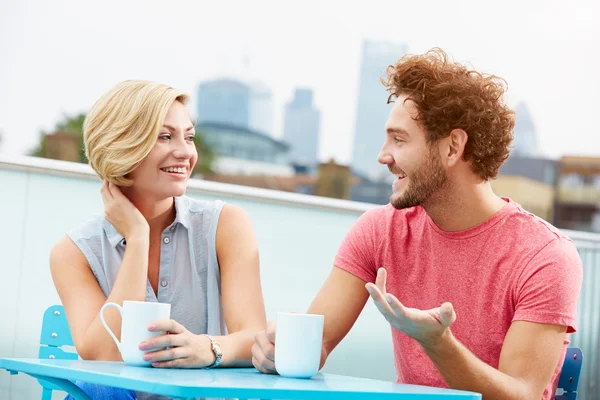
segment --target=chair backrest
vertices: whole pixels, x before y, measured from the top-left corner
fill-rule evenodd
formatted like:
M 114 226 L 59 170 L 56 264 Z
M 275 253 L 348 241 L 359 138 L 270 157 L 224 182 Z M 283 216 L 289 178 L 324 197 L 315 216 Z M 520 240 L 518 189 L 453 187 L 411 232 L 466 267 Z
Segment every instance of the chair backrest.
M 40 350 L 44 347 L 48 347 L 59 348 L 63 346 L 73 346 L 74 344 L 68 324 L 64 309 L 62 305 L 53 305 L 46 309 L 43 317 L 40 341 Z
M 583 357 L 581 349 L 577 348 L 567 348 L 565 359 L 558 382 L 558 388 L 563 390 L 564 394 L 555 398 L 558 399 L 577 399 L 577 392 L 583 361 Z
M 74 344 L 65 313 L 62 305 L 53 305 L 46 309 L 43 317 L 38 357 L 42 359 L 67 359 L 78 360 L 78 354 L 70 349 L 63 349 L 62 346 L 73 346 Z M 44 389 L 44 392 L 61 389 L 42 380 L 38 380 Z

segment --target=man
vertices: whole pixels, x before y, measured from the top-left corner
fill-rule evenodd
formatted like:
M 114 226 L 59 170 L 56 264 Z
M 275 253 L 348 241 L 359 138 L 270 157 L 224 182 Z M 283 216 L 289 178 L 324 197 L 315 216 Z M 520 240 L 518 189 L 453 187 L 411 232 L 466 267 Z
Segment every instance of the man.
M 397 64 L 389 67 L 385 84 L 394 103 L 386 125 L 386 137 L 378 158 L 396 177 L 389 205 L 373 208 L 360 217 L 345 238 L 336 257 L 333 270 L 307 312 L 325 315 L 321 367 L 331 352 L 352 327 L 370 295 L 379 310 L 391 325 L 398 382 L 467 390 L 482 393 L 485 399 L 553 399 L 570 332 L 575 332 L 576 307 L 582 279 L 581 262 L 573 243 L 556 228 L 524 210 L 512 200 L 501 198 L 493 193 L 489 180 L 495 178 L 509 151 L 514 123 L 513 113 L 503 102 L 504 86 L 502 80 L 494 76 L 487 76 L 450 61 L 442 50 L 435 49 L 423 55 L 403 57 Z M 271 322 L 266 331 L 258 334 L 253 349 L 253 365 L 262 372 L 274 373 L 275 324 Z

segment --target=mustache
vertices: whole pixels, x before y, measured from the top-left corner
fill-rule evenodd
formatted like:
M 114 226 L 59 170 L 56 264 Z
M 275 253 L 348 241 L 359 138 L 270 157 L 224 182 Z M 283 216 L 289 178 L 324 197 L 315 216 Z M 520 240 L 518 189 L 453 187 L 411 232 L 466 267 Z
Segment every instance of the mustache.
M 394 167 L 394 168 L 388 166 L 388 170 L 389 170 L 391 174 L 396 175 L 405 174 L 405 172 L 400 169 Z

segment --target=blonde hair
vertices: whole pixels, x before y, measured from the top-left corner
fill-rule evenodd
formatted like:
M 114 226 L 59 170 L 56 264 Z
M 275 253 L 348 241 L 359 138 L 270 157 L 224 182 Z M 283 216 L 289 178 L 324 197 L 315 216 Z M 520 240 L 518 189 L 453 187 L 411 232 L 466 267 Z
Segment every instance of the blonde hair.
M 136 166 L 144 160 L 153 149 L 157 141 L 159 131 L 163 124 L 166 114 L 173 103 L 178 101 L 185 105 L 189 99 L 188 95 L 166 85 L 147 81 L 129 80 L 117 85 L 99 99 L 89 111 L 84 122 L 83 131 L 86 156 L 91 166 L 101 179 L 105 179 L 119 186 L 130 186 L 134 182 L 126 176 L 134 170 Z

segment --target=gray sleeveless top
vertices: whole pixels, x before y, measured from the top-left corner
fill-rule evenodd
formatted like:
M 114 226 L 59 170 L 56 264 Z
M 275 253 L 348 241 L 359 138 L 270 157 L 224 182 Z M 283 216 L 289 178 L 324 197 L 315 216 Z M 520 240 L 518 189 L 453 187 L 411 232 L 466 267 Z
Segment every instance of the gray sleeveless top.
M 220 272 L 216 251 L 216 233 L 220 213 L 224 205 L 223 201 L 201 201 L 182 196 L 175 198 L 176 216 L 175 221 L 163 231 L 160 256 L 160 265 L 157 296 L 154 292 L 148 280 L 146 288 L 146 302 L 171 303 L 171 317 L 195 334 L 226 335 L 227 331 L 224 320 L 221 300 Z M 111 292 L 126 249 L 126 241 L 104 217 L 96 217 L 67 233 L 85 256 L 96 279 L 107 298 Z M 138 393 L 140 399 L 159 398 Z

